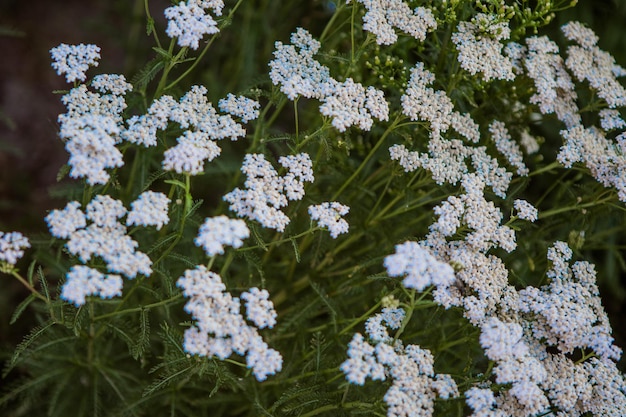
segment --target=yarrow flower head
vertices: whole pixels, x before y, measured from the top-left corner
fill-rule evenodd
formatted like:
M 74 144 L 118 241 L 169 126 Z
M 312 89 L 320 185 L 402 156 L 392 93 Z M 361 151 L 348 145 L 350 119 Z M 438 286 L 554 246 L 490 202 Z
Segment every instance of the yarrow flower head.
M 24 255 L 24 249 L 30 248 L 30 243 L 28 239 L 19 232 L 0 232 L 0 262 L 5 262 L 14 266 L 20 258 Z
M 503 46 L 500 41 L 508 39 L 510 35 L 510 30 L 507 22 L 498 21 L 497 16 L 484 14 L 477 14 L 470 22 L 462 22 L 458 24 L 457 32 L 452 35 L 452 39 L 459 52 L 458 60 L 462 68 L 472 74 L 482 73 L 483 81 L 490 81 L 494 79 L 511 80 L 515 77 L 510 59 L 501 53 Z
M 58 46 L 51 49 L 50 52 L 53 60 L 52 67 L 56 70 L 58 75 L 65 74 L 67 82 L 71 83 L 75 81 L 85 81 L 86 77 L 85 72 L 92 66 L 98 66 L 98 61 L 100 58 L 100 49 L 97 45 L 89 44 L 70 45 L 62 43 Z
M 364 5 L 367 11 L 363 17 L 364 24 L 363 29 L 376 35 L 376 40 L 379 45 L 390 45 L 396 42 L 398 37 L 394 30 L 394 27 L 399 29 L 409 34 L 416 39 L 424 42 L 427 32 L 434 30 L 437 26 L 436 20 L 431 10 L 424 7 L 418 7 L 413 10 L 402 0 L 356 0 Z
M 139 195 L 138 199 L 131 203 L 132 210 L 128 213 L 126 225 L 156 226 L 156 230 L 160 230 L 163 226 L 169 222 L 168 209 L 170 201 L 164 194 L 151 191 L 146 191 Z
M 246 317 L 256 325 L 258 329 L 269 328 L 273 328 L 276 323 L 277 314 L 272 303 L 269 299 L 269 293 L 266 289 L 260 290 L 255 287 L 241 294 L 241 299 L 245 300 L 246 312 Z
M 517 199 L 514 202 L 514 207 L 517 212 L 517 217 L 532 222 L 536 221 L 538 217 L 538 213 L 537 209 L 525 200 Z
M 247 323 L 241 314 L 241 301 L 228 293 L 219 275 L 210 271 L 205 266 L 201 265 L 192 270 L 188 270 L 177 280 L 177 286 L 183 289 L 183 294 L 190 299 L 184 308 L 196 319 L 195 324 L 184 332 L 184 348 L 188 353 L 208 357 L 215 356 L 224 360 L 234 353 L 245 356 L 248 367 L 260 382 L 282 369 L 282 357 L 279 352 L 269 347 L 258 333 L 257 329 Z M 272 327 L 275 323 L 276 314 L 266 291 L 254 288 L 241 296 L 247 301 L 248 317 L 259 327 Z
M 274 59 L 269 63 L 270 69 L 269 75 L 274 85 L 281 85 L 280 89 L 290 100 L 294 100 L 299 96 L 321 99 L 332 93 L 333 88 L 337 82 L 330 76 L 330 70 L 317 61 L 313 57 L 319 50 L 321 46 L 320 42 L 314 39 L 310 33 L 302 28 L 298 28 L 291 36 L 292 45 L 286 45 L 279 41 L 275 43 Z
M 402 309 L 385 308 L 382 314 L 378 314 L 366 321 L 366 332 L 375 345 L 371 345 L 361 334 L 356 333 L 348 346 L 348 359 L 341 364 L 340 368 L 350 383 L 363 386 L 367 377 L 376 380 L 392 379 L 392 383 L 384 398 L 388 406 L 388 417 L 431 416 L 434 410 L 434 401 L 437 396 L 444 399 L 458 396 L 458 387 L 449 374 L 434 374 L 434 359 L 431 352 L 416 345 L 403 346 L 400 340 L 392 345 L 393 341 L 388 335 L 383 322 L 390 328 L 395 329 L 399 328 L 405 314 Z
M 428 249 L 423 247 L 418 242 L 408 241 L 404 243 L 396 246 L 396 253 L 385 258 L 384 263 L 388 274 L 393 277 L 404 276 L 403 285 L 408 288 L 412 288 L 421 291 L 431 285 L 446 287 L 452 285 L 456 280 L 454 270 L 449 264 L 439 261 L 430 253 Z
M 167 210 L 169 201 L 164 194 L 147 191 L 140 195 L 138 199 L 131 203 L 132 209 L 129 214 L 121 201 L 114 199 L 108 195 L 96 195 L 86 207 L 84 211 L 80 209 L 80 203 L 75 201 L 68 203 L 63 210 L 52 210 L 46 218 L 50 232 L 55 237 L 68 240 L 65 247 L 83 263 L 89 262 L 94 256 L 99 256 L 105 263 L 108 272 L 122 274 L 131 279 L 140 273 L 148 277 L 152 272 L 152 262 L 146 254 L 137 250 L 138 243 L 126 234 L 127 228 L 120 220 L 128 214 L 126 224 L 131 225 L 154 226 L 161 227 L 169 221 Z M 92 268 L 75 266 L 68 275 L 64 287 L 64 299 L 79 305 L 84 304 L 86 296 L 95 295 L 106 298 L 121 294 L 122 281 L 120 276 L 113 274 L 106 275 Z
M 249 230 L 244 220 L 232 219 L 222 215 L 217 217 L 207 218 L 200 228 L 198 236 L 194 240 L 195 244 L 202 247 L 208 256 L 212 256 L 224 253 L 224 246 L 228 245 L 234 248 L 240 248 L 243 244 L 243 239 L 249 237 Z
M 96 295 L 102 298 L 111 298 L 115 296 L 120 296 L 122 293 L 123 279 L 118 275 L 111 274 L 106 275 L 93 268 L 81 265 L 76 265 L 71 268 L 66 277 L 66 281 L 63 286 L 61 294 L 61 298 L 67 301 L 71 302 L 77 306 L 81 306 L 85 304 L 87 296 Z
M 245 190 L 237 188 L 223 197 L 225 201 L 230 203 L 230 210 L 234 211 L 241 217 L 247 217 L 257 220 L 265 227 L 272 228 L 282 232 L 291 220 L 280 209 L 288 204 L 288 200 L 301 200 L 304 195 L 304 182 L 312 182 L 314 178 L 312 168 L 312 162 L 308 154 L 303 153 L 279 158 L 279 163 L 289 171 L 283 177 L 279 176 L 270 162 L 266 160 L 263 154 L 246 154 L 241 170 L 246 174 Z
M 179 46 L 183 47 L 187 46 L 193 49 L 198 49 L 200 41 L 205 34 L 214 34 L 219 32 L 216 22 L 211 15 L 206 12 L 206 9 L 211 9 L 215 15 L 220 16 L 224 5 L 223 0 L 189 0 L 186 2 L 181 2 L 177 5 L 166 8 L 164 12 L 165 16 L 168 21 L 166 32 L 170 38 L 176 37 Z
M 230 92 L 226 98 L 221 99 L 218 103 L 220 110 L 222 111 L 241 118 L 243 123 L 246 123 L 251 120 L 255 120 L 259 115 L 260 102 L 256 101 L 243 96 L 236 96 Z
M 330 232 L 332 238 L 337 238 L 339 234 L 347 233 L 349 228 L 348 222 L 341 217 L 344 216 L 349 212 L 349 207 L 336 202 L 326 202 L 319 205 L 313 205 L 309 206 L 308 211 L 312 220 L 317 220 L 319 226 L 326 227 Z

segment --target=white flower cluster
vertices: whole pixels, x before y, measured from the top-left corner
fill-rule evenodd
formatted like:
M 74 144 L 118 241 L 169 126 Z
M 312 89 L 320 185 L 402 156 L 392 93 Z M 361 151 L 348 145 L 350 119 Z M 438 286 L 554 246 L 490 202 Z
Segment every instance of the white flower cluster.
M 85 177 L 89 185 L 104 184 L 109 180 L 110 176 L 104 169 L 124 166 L 123 158 L 121 153 L 116 146 L 122 141 L 121 134 L 123 130 L 122 112 L 127 107 L 123 96 L 127 92 L 132 90 L 132 85 L 128 84 L 122 75 L 100 75 L 95 77 L 92 85 L 103 94 L 89 91 L 84 84 L 72 89 L 69 93 L 62 97 L 62 102 L 67 106 L 67 113 L 60 115 L 58 119 L 60 126 L 59 136 L 65 140 L 65 148 L 71 154 L 68 163 L 71 167 L 70 176 L 74 178 Z
M 363 18 L 363 29 L 374 34 L 379 45 L 390 45 L 396 42 L 398 37 L 394 30 L 394 27 L 401 30 L 415 38 L 423 42 L 428 32 L 436 29 L 437 25 L 436 21 L 431 10 L 424 7 L 418 7 L 413 10 L 402 0 L 356 0 L 363 5 L 367 10 Z
M 152 262 L 146 254 L 137 250 L 138 243 L 128 236 L 126 226 L 118 221 L 128 213 L 121 202 L 107 195 L 97 195 L 87 206 L 84 213 L 80 208 L 80 202 L 69 202 L 63 210 L 52 210 L 45 219 L 52 235 L 59 238 L 68 240 L 66 247 L 70 253 L 77 256 L 82 263 L 88 263 L 94 255 L 103 259 L 109 272 L 122 274 L 131 279 L 140 273 L 148 277 L 152 272 Z M 78 305 L 84 304 L 86 295 L 99 295 L 103 297 L 109 297 L 121 291 L 121 280 L 115 275 L 105 276 L 98 271 L 85 267 L 76 267 L 67 276 L 62 295 L 63 298 Z M 127 218 L 127 224 L 161 227 L 169 221 L 167 214 L 168 198 L 162 194 L 146 191 L 132 205 L 132 209 Z
M 214 34 L 219 32 L 216 22 L 211 15 L 207 13 L 206 9 L 210 9 L 216 16 L 221 16 L 224 5 L 223 0 L 188 0 L 185 2 L 181 2 L 174 6 L 169 7 L 165 9 L 164 14 L 168 22 L 166 33 L 171 38 L 177 37 L 178 46 L 196 49 L 199 47 L 199 42 L 205 34 Z
M 465 241 L 479 251 L 485 252 L 491 248 L 498 246 L 510 253 L 516 246 L 514 230 L 509 227 L 501 225 L 503 214 L 491 201 L 487 201 L 483 195 L 484 183 L 480 177 L 475 174 L 469 174 L 463 177 L 462 183 L 465 193 L 458 196 L 451 196 L 440 205 L 434 208 L 434 212 L 438 217 L 438 221 L 430 226 L 431 232 L 440 234 L 444 236 L 453 236 L 462 225 L 472 230 L 465 236 Z
M 281 42 L 275 43 L 274 59 L 270 61 L 270 77 L 274 85 L 280 85 L 280 89 L 290 100 L 294 100 L 300 96 L 321 100 L 320 113 L 333 118 L 332 125 L 342 132 L 354 124 L 363 130 L 370 130 L 373 124 L 373 117 L 379 120 L 388 120 L 389 108 L 382 91 L 371 86 L 367 88 L 350 78 L 341 83 L 331 77 L 329 69 L 315 60 L 314 55 L 320 50 L 320 43 L 312 37 L 310 33 L 302 28 L 298 28 L 291 36 L 292 45 L 285 45 Z
M 454 270 L 449 264 L 439 261 L 431 254 L 429 250 L 418 243 L 413 241 L 408 241 L 395 247 L 396 251 L 395 254 L 385 257 L 384 265 L 387 270 L 388 275 L 393 277 L 404 276 L 403 285 L 408 288 L 412 288 L 421 291 L 429 286 L 434 285 L 438 287 L 447 287 L 453 284 L 456 280 Z
M 194 241 L 196 245 L 202 247 L 208 256 L 212 256 L 224 253 L 224 245 L 228 245 L 234 248 L 240 248 L 243 244 L 243 239 L 249 237 L 249 230 L 244 221 L 236 219 L 231 219 L 224 215 L 207 218 L 200 228 L 198 235 Z
M 242 292 L 241 299 L 245 300 L 246 312 L 246 317 L 255 324 L 256 327 L 260 329 L 267 328 L 272 328 L 276 323 L 277 314 L 273 308 L 273 304 L 269 299 L 269 293 L 266 289 L 260 290 L 254 287 L 243 293 Z
M 319 205 L 312 205 L 308 207 L 308 211 L 312 220 L 317 220 L 318 226 L 325 227 L 330 231 L 331 238 L 337 238 L 339 234 L 347 233 L 349 228 L 348 222 L 341 217 L 344 216 L 349 212 L 349 207 L 337 202 L 326 202 Z
M 73 265 L 66 276 L 66 281 L 62 288 L 61 297 L 66 300 L 72 302 L 77 306 L 81 306 L 85 304 L 87 296 L 94 295 L 104 299 L 122 295 L 123 280 L 120 275 L 112 274 L 104 274 L 95 269 L 82 265 Z
M 558 161 L 568 168 L 578 161 L 584 163 L 596 180 L 606 187 L 614 186 L 618 193 L 618 199 L 626 202 L 626 177 L 624 173 L 626 169 L 626 153 L 612 141 L 606 137 L 603 131 L 593 126 L 586 129 L 582 124 L 560 132 L 564 142 L 557 157 Z
M 505 395 L 509 399 L 508 403 L 500 407 L 501 411 L 510 411 L 517 410 L 518 415 L 535 415 L 548 409 L 550 403 L 541 388 L 547 377 L 547 372 L 540 360 L 533 355 L 523 337 L 523 329 L 520 324 L 513 322 L 505 322 L 495 317 L 490 317 L 481 324 L 481 333 L 479 340 L 488 358 L 496 363 L 494 368 L 495 380 L 497 384 L 511 384 Z
M 491 187 L 496 195 L 505 198 L 507 189 L 513 176 L 499 165 L 497 160 L 488 155 L 484 146 L 476 147 L 468 147 L 459 140 L 450 140 L 432 137 L 428 145 L 429 154 L 410 151 L 403 145 L 393 145 L 389 148 L 391 160 L 398 160 L 406 172 L 411 172 L 421 167 L 430 171 L 433 179 L 438 184 L 448 183 L 456 184 L 469 174 L 469 168 L 465 160 L 469 158 L 477 176 L 487 185 Z
M 280 90 L 291 100 L 295 100 L 298 96 L 320 99 L 330 94 L 337 83 L 330 75 L 330 70 L 314 59 L 321 46 L 320 42 L 314 39 L 309 32 L 302 28 L 297 28 L 296 32 L 292 33 L 290 38 L 292 45 L 286 45 L 279 41 L 275 43 L 274 59 L 269 62 L 270 70 L 269 75 L 274 85 L 280 85 Z
M 569 128 L 581 123 L 581 119 L 576 101 L 577 95 L 573 81 L 567 71 L 563 60 L 559 53 L 558 45 L 545 36 L 541 37 L 532 37 L 525 40 L 529 51 L 522 58 L 526 73 L 534 81 L 535 92 L 530 99 L 530 103 L 537 104 L 542 114 L 553 114 Z
M 622 119 L 619 111 L 612 109 L 604 109 L 599 112 L 600 124 L 603 130 L 608 131 L 619 129 L 626 127 L 626 120 Z
M 70 45 L 62 43 L 56 47 L 52 48 L 50 52 L 53 61 L 52 66 L 57 72 L 58 75 L 66 74 L 66 79 L 69 84 L 75 81 L 85 81 L 86 77 L 85 72 L 92 66 L 98 66 L 100 57 L 100 49 L 97 45 L 89 44 Z
M 164 194 L 150 191 L 146 191 L 139 195 L 138 199 L 131 203 L 132 208 L 127 217 L 127 225 L 150 226 L 156 226 L 156 230 L 160 230 L 163 226 L 169 222 L 168 209 L 170 201 Z
M 626 106 L 626 90 L 615 77 L 626 75 L 626 70 L 616 65 L 614 58 L 608 53 L 601 50 L 596 44 L 598 39 L 591 29 L 585 27 L 579 22 L 572 21 L 563 26 L 562 30 L 566 38 L 579 44 L 570 46 L 567 51 L 568 57 L 565 64 L 579 81 L 587 80 L 592 88 L 597 91 L 598 96 L 604 99 L 610 108 Z
M 527 220 L 531 222 L 535 222 L 538 218 L 538 212 L 536 208 L 527 201 L 520 199 L 515 199 L 514 202 L 514 208 L 517 212 L 516 216 L 521 219 Z
M 388 103 L 385 101 L 383 92 L 370 86 L 366 89 L 359 83 L 355 83 L 350 77 L 342 83 L 336 84 L 333 92 L 322 99 L 323 104 L 320 107 L 320 113 L 333 118 L 332 125 L 342 133 L 349 127 L 354 125 L 358 126 L 361 130 L 370 130 L 373 124 L 372 116 L 384 121 L 388 120 L 389 110 Z
M 184 309 L 191 314 L 197 322 L 184 333 L 184 348 L 187 353 L 203 356 L 215 356 L 223 360 L 235 353 L 246 357 L 247 366 L 251 369 L 257 380 L 262 381 L 282 369 L 282 356 L 263 341 L 256 328 L 248 324 L 240 313 L 241 301 L 228 293 L 219 275 L 210 271 L 205 266 L 201 265 L 192 270 L 188 270 L 177 280 L 177 286 L 183 289 L 183 294 L 189 299 Z M 259 328 L 274 326 L 276 313 L 266 291 L 254 288 L 240 296 L 246 300 L 247 316 Z
M 568 262 L 573 254 L 565 242 L 556 242 L 549 252 L 548 258 L 554 263 L 547 275 L 552 278 L 549 284 L 540 288 L 529 287 L 520 291 L 519 310 L 525 313 L 531 313 L 535 315 L 532 325 L 533 336 L 538 340 L 545 340 L 549 345 L 556 346 L 564 354 L 570 353 L 579 348 L 591 349 L 604 361 L 610 359 L 619 360 L 622 351 L 613 344 L 610 323 L 601 303 L 600 295 L 596 282 L 595 265 L 580 260 L 570 266 Z
M 489 131 L 499 153 L 505 157 L 508 160 L 509 164 L 517 169 L 517 174 L 521 176 L 528 176 L 529 170 L 523 162 L 523 155 L 518 145 L 511 137 L 504 123 L 496 120 L 494 120 L 489 126 Z
M 449 374 L 435 374 L 433 366 L 435 360 L 429 350 L 413 345 L 403 346 L 400 339 L 392 346 L 393 340 L 386 336 L 387 331 L 382 324 L 383 320 L 390 329 L 399 329 L 404 314 L 403 310 L 386 308 L 367 325 L 368 335 L 376 345 L 372 346 L 359 332 L 354 335 L 348 347 L 348 359 L 341 364 L 340 368 L 350 383 L 363 386 L 367 377 L 376 380 L 385 380 L 390 377 L 393 381 L 384 398 L 388 406 L 387 417 L 431 416 L 434 410 L 435 397 L 446 399 L 460 395 L 457 386 Z
M 401 98 L 402 112 L 412 120 L 421 120 L 429 122 L 433 137 L 438 138 L 451 127 L 471 142 L 477 143 L 480 137 L 479 127 L 468 114 L 463 115 L 453 110 L 454 105 L 444 91 L 437 91 L 429 87 L 435 80 L 435 75 L 426 69 L 421 61 L 412 68 L 407 88 Z
M 222 198 L 230 204 L 229 208 L 241 217 L 247 217 L 258 221 L 265 227 L 282 232 L 291 219 L 279 209 L 288 205 L 288 200 L 300 200 L 304 195 L 304 182 L 313 182 L 314 178 L 312 168 L 312 163 L 308 154 L 303 153 L 279 158 L 279 163 L 289 171 L 284 176 L 280 176 L 263 154 L 246 154 L 241 170 L 247 177 L 244 190 L 236 188 Z
M 157 131 L 166 129 L 169 121 L 177 123 L 185 130 L 177 140 L 177 145 L 168 149 L 164 153 L 163 166 L 164 170 L 197 175 L 204 171 L 204 165 L 205 161 L 211 161 L 221 153 L 221 149 L 215 141 L 227 138 L 234 140 L 245 136 L 246 130 L 229 115 L 219 115 L 206 97 L 207 90 L 204 86 L 194 86 L 177 102 L 170 96 L 165 95 L 154 101 L 145 115 L 131 117 L 128 121 L 128 128 L 122 133 L 122 137 L 129 142 L 140 144 L 147 147 L 157 145 Z M 230 95 L 224 101 L 220 101 L 220 105 L 228 112 L 240 117 L 246 122 L 258 116 L 259 103 L 255 101 L 242 96 L 238 97 Z
M 551 411 L 576 416 L 589 412 L 595 415 L 622 416 L 626 410 L 626 383 L 613 361 L 619 359 L 621 352 L 613 343 L 609 321 L 600 301 L 593 265 L 580 261 L 570 265 L 572 250 L 563 242 L 556 242 L 547 254 L 552 266 L 547 275 L 551 280 L 549 284 L 540 288 L 528 287 L 519 291 L 508 283 L 508 272 L 503 262 L 494 255 L 488 255 L 464 241 L 448 241 L 440 233 L 431 232 L 421 244 L 429 247 L 438 259 L 458 266 L 455 285 L 434 289 L 434 300 L 445 307 L 458 306 L 463 308 L 465 317 L 481 330 L 480 343 L 487 357 L 495 363 L 493 383 L 500 387 L 496 395 L 487 384 L 472 388 L 465 392 L 468 405 L 474 410 L 473 417 L 486 416 L 531 416 Z M 578 350 L 595 353 L 596 358 L 576 364 L 567 356 Z M 558 353 L 547 353 L 546 345 L 556 349 Z M 591 376 L 602 373 L 607 377 L 595 379 Z M 377 332 L 376 337 L 385 337 L 384 333 Z
M 498 16 L 482 14 L 477 15 L 469 22 L 460 22 L 457 28 L 457 32 L 452 35 L 452 40 L 459 53 L 458 60 L 462 68 L 472 74 L 482 73 L 483 81 L 490 81 L 496 79 L 512 81 L 515 77 L 510 59 L 501 53 L 503 46 L 500 42 L 510 37 L 510 30 L 508 26 L 508 22 L 498 21 Z
M 24 249 L 30 248 L 30 243 L 28 239 L 19 232 L 0 232 L 0 262 L 5 262 L 14 266 L 20 258 L 24 255 Z
M 241 118 L 243 123 L 246 123 L 251 120 L 255 120 L 259 115 L 260 103 L 256 101 L 243 96 L 236 96 L 230 92 L 227 97 L 219 100 L 218 105 L 221 111 Z

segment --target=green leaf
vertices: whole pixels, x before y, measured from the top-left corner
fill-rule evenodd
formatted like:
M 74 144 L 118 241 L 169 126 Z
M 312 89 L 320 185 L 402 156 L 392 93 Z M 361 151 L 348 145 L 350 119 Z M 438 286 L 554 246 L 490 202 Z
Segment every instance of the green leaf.
M 4 378 L 17 363 L 22 353 L 28 349 L 30 345 L 34 343 L 38 338 L 45 334 L 45 332 L 55 324 L 52 320 L 44 325 L 35 327 L 24 339 L 17 347 L 9 363 L 3 372 L 3 376 Z
M 293 247 L 296 260 L 297 263 L 300 263 L 301 257 L 300 259 L 300 254 L 298 246 L 296 241 L 297 240 L 292 237 L 290 237 L 290 241 L 291 241 Z
M 33 294 L 31 294 L 17 306 L 10 320 L 10 325 L 14 324 L 28 306 L 32 301 L 36 299 L 36 296 Z

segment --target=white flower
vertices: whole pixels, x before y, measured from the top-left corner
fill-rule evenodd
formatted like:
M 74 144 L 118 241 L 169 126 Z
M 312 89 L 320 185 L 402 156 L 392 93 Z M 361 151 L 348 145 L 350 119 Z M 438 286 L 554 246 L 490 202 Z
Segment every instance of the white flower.
M 257 220 L 265 227 L 272 228 L 282 232 L 290 220 L 280 209 L 288 204 L 288 200 L 300 200 L 304 195 L 304 183 L 313 181 L 312 163 L 307 153 L 282 157 L 278 160 L 288 171 L 284 177 L 280 177 L 269 161 L 261 154 L 246 154 L 241 170 L 246 174 L 245 191 L 237 188 L 224 196 L 224 200 L 230 203 L 229 209 L 235 212 L 241 217 L 246 217 Z
M 166 30 L 167 35 L 171 38 L 177 37 L 179 47 L 187 46 L 196 50 L 199 46 L 199 42 L 205 34 L 214 34 L 219 32 L 216 22 L 211 15 L 207 14 L 205 8 L 211 8 L 216 15 L 220 16 L 223 6 L 223 1 L 208 1 L 190 0 L 185 3 L 181 1 L 178 5 L 169 7 L 165 9 L 164 14 L 168 21 L 168 26 Z
M 63 210 L 52 210 L 45 219 L 48 225 L 51 234 L 56 237 L 66 239 L 78 229 L 86 227 L 86 218 L 84 214 L 80 209 L 81 203 L 74 201 L 67 204 Z
M 514 202 L 514 207 L 517 212 L 517 217 L 532 222 L 536 221 L 538 217 L 538 213 L 537 209 L 525 200 L 517 199 Z
M 170 202 L 169 198 L 163 194 L 158 192 L 146 191 L 139 195 L 138 199 L 131 203 L 132 210 L 128 214 L 126 224 L 129 226 L 133 225 L 156 226 L 157 231 L 161 229 L 163 225 L 169 223 L 168 210 L 168 206 Z
M 86 80 L 85 72 L 92 66 L 98 66 L 98 59 L 100 59 L 100 48 L 96 45 L 90 44 L 68 45 L 63 43 L 58 46 L 49 50 L 53 60 L 52 67 L 56 70 L 58 75 L 66 74 L 66 79 L 69 84 L 77 80 L 82 81 Z
M 221 99 L 218 103 L 219 108 L 222 111 L 241 118 L 243 123 L 247 123 L 248 121 L 256 119 L 259 115 L 260 102 L 241 96 L 238 97 L 229 92 L 226 98 Z
M 73 303 L 77 306 L 82 306 L 86 301 L 86 297 L 90 295 L 98 295 L 102 298 L 110 298 L 121 295 L 123 282 L 119 275 L 106 275 L 92 268 L 86 266 L 78 265 L 72 267 L 68 273 L 61 294 L 61 298 Z
M 240 300 L 228 293 L 219 275 L 210 271 L 205 266 L 201 265 L 192 270 L 188 270 L 177 280 L 177 285 L 183 289 L 183 294 L 189 299 L 184 309 L 191 314 L 197 322 L 184 333 L 184 348 L 186 352 L 203 356 L 215 356 L 221 359 L 227 359 L 233 352 L 246 357 L 247 365 L 259 382 L 282 369 L 282 356 L 276 350 L 269 348 L 258 333 L 257 329 L 247 324 L 240 312 L 241 306 Z M 242 298 L 247 299 L 248 317 L 260 327 L 271 327 L 275 322 L 275 313 L 267 292 L 253 288 L 249 292 L 242 294 Z
M 521 176 L 528 176 L 529 170 L 524 163 L 522 153 L 518 145 L 511 137 L 504 123 L 496 120 L 494 120 L 489 126 L 489 131 L 498 151 L 507 159 L 511 166 L 515 167 L 517 170 L 517 174 Z
M 348 223 L 341 217 L 346 215 L 349 211 L 349 207 L 337 202 L 326 202 L 319 205 L 313 205 L 309 206 L 308 211 L 312 220 L 317 220 L 318 225 L 328 229 L 332 238 L 336 238 L 340 234 L 347 233 L 349 228 Z
M 31 247 L 28 239 L 19 232 L 0 232 L 0 261 L 3 261 L 13 265 L 24 255 L 24 249 Z
M 91 85 L 93 88 L 104 94 L 109 93 L 115 96 L 119 96 L 123 95 L 127 92 L 132 91 L 133 86 L 129 83 L 127 83 L 125 78 L 123 75 L 115 74 L 99 74 L 95 76 L 94 75 Z
M 228 245 L 234 248 L 240 248 L 243 244 L 243 239 L 249 237 L 249 230 L 244 220 L 232 219 L 222 215 L 217 217 L 207 218 L 200 228 L 198 235 L 194 241 L 197 246 L 201 246 L 205 251 L 208 256 L 212 256 L 224 253 L 224 245 Z
M 261 329 L 266 328 L 272 328 L 276 323 L 277 314 L 272 303 L 269 299 L 269 294 L 267 290 L 260 290 L 255 287 L 241 294 L 241 299 L 246 300 L 245 307 L 246 305 L 247 318 L 255 324 L 257 328 Z
M 508 39 L 510 35 L 510 30 L 507 22 L 497 22 L 497 16 L 484 14 L 475 15 L 471 22 L 460 22 L 457 28 L 457 32 L 452 35 L 452 39 L 459 52 L 458 60 L 462 68 L 472 74 L 482 73 L 483 80 L 490 81 L 494 79 L 513 80 L 515 77 L 510 59 L 501 53 L 503 46 L 499 41 Z
M 342 83 L 338 83 L 330 94 L 320 100 L 324 103 L 320 107 L 320 113 L 333 118 L 332 125 L 343 133 L 348 127 L 355 125 L 361 129 L 367 131 L 371 129 L 373 122 L 372 115 L 380 120 L 388 120 L 388 105 L 384 98 L 384 93 L 372 87 L 368 87 L 367 92 L 363 86 L 359 83 L 355 83 L 351 77 Z
M 320 48 L 320 43 L 311 36 L 309 32 L 299 27 L 291 36 L 292 45 L 285 45 L 281 42 L 275 42 L 274 59 L 269 63 L 270 69 L 269 75 L 274 85 L 281 85 L 280 89 L 290 100 L 294 100 L 299 96 L 320 99 L 330 94 L 337 82 L 331 77 L 329 69 L 321 64 L 313 58 Z
M 364 5 L 367 11 L 363 17 L 363 29 L 374 34 L 379 45 L 389 45 L 396 42 L 397 36 L 393 28 L 397 28 L 409 34 L 416 39 L 424 41 L 427 32 L 436 29 L 437 25 L 436 21 L 431 10 L 424 7 L 418 7 L 413 10 L 402 0 L 356 0 Z
M 389 275 L 393 277 L 404 276 L 403 285 L 408 288 L 412 288 L 421 291 L 431 285 L 441 286 L 446 287 L 452 285 L 455 281 L 454 269 L 447 263 L 441 262 L 431 255 L 428 249 L 422 247 L 418 242 L 408 241 L 404 243 L 396 246 L 396 253 L 385 257 L 384 264 Z

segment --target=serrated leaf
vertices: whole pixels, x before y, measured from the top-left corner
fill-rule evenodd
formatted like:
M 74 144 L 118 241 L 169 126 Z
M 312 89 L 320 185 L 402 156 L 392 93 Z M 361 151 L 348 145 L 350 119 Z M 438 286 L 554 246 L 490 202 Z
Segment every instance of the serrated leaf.
M 53 322 L 49 322 L 42 326 L 38 326 L 33 329 L 24 339 L 17 347 L 11 358 L 9 363 L 3 373 L 4 378 L 12 368 L 16 365 L 19 358 L 24 351 L 33 343 L 40 337 L 51 327 L 56 323 Z
M 17 306 L 10 320 L 9 324 L 14 324 L 25 310 L 32 301 L 36 299 L 36 296 L 33 294 L 31 294 Z
M 56 177 L 56 181 L 59 182 L 64 178 L 67 176 L 70 171 L 70 166 L 67 164 L 65 164 L 61 166 L 58 172 Z

